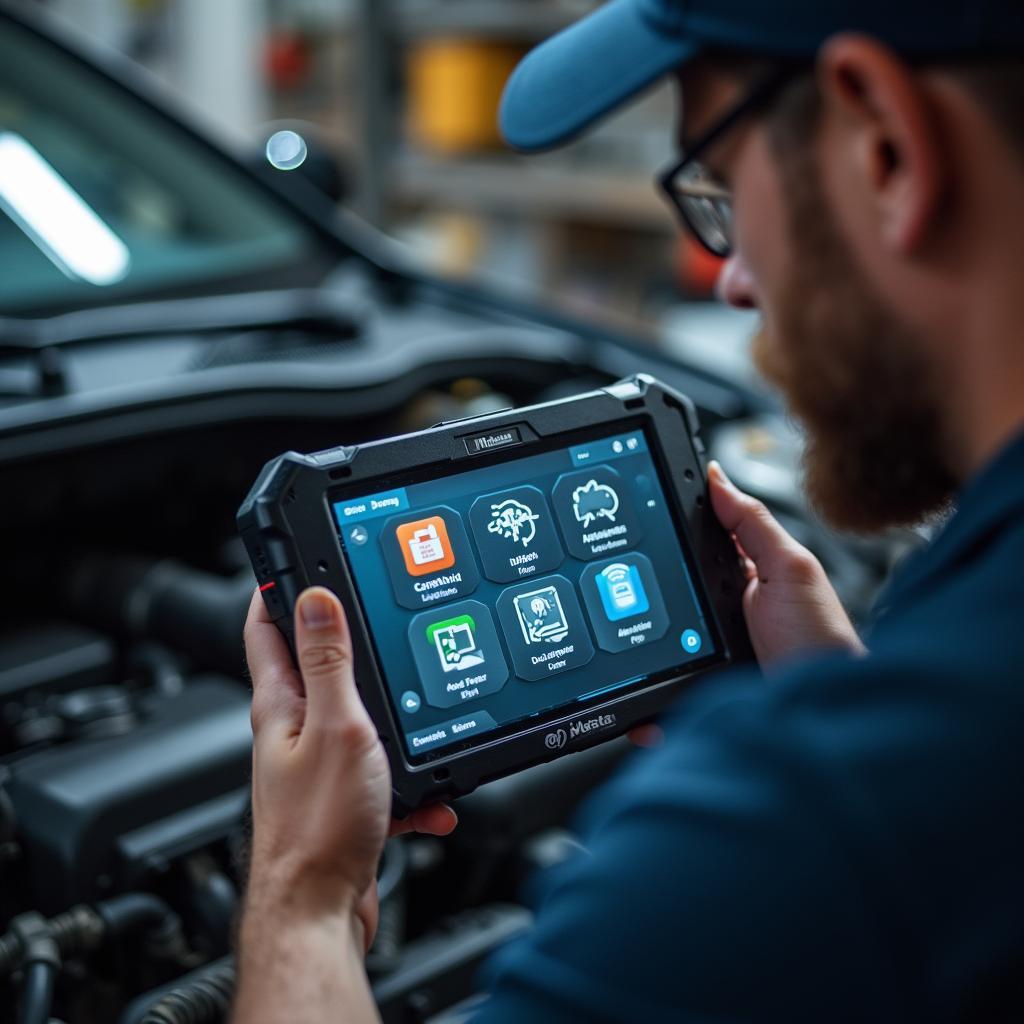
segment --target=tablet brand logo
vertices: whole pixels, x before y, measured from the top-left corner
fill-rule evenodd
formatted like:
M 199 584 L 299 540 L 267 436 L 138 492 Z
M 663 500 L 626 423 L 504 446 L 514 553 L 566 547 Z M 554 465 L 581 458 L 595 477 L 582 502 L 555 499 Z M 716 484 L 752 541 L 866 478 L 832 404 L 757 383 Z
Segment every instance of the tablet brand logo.
M 478 453 L 510 445 L 521 443 L 522 438 L 518 428 L 513 427 L 506 429 L 478 435 L 464 439 L 467 449 L 471 453 Z
M 572 740 L 584 735 L 611 727 L 616 724 L 616 716 L 612 714 L 602 714 L 589 719 L 580 719 L 570 724 L 569 731 L 569 739 Z
M 564 729 L 560 728 L 547 734 L 544 740 L 545 745 L 548 749 L 557 750 L 563 748 L 567 741 L 567 735 Z
M 564 728 L 559 728 L 545 735 L 544 742 L 547 748 L 553 750 L 559 750 L 565 747 L 568 742 L 593 732 L 610 728 L 616 725 L 617 719 L 614 714 L 603 714 L 587 719 L 580 719 L 570 723 L 568 733 Z

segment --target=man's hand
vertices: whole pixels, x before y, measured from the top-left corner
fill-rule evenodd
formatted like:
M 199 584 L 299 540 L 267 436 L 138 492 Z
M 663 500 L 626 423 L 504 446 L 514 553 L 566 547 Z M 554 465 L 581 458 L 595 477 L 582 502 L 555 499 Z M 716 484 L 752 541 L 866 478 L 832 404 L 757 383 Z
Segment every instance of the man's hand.
M 733 537 L 745 566 L 747 582 L 743 598 L 745 618 L 757 658 L 763 667 L 770 668 L 774 663 L 814 650 L 840 648 L 859 654 L 867 653 L 817 558 L 784 530 L 761 502 L 741 492 L 728 479 L 716 461 L 709 465 L 710 499 L 718 519 Z
M 240 1024 L 277 1024 L 281 1021 L 320 1022 L 336 1017 L 357 1024 L 379 1020 L 363 965 L 363 956 L 372 941 L 377 921 L 376 869 L 387 835 L 414 829 L 443 836 L 456 824 L 454 812 L 441 805 L 421 809 L 401 823 L 390 822 L 390 775 L 386 755 L 356 689 L 350 639 L 342 607 L 332 592 L 314 587 L 301 595 L 296 607 L 295 636 L 299 669 L 294 667 L 287 645 L 267 614 L 259 592 L 254 595 L 245 629 L 246 652 L 253 682 L 253 848 L 239 952 L 240 976 L 232 1019 Z
M 390 822 L 390 774 L 385 752 L 355 687 L 351 642 L 344 613 L 335 595 L 323 588 L 313 588 L 302 593 L 296 607 L 295 632 L 298 670 L 282 637 L 269 618 L 259 593 L 254 595 L 245 629 L 246 652 L 253 683 L 253 838 L 249 907 L 280 903 L 279 911 L 317 918 L 355 915 L 367 947 L 372 940 L 377 920 L 375 874 L 387 834 L 413 830 L 443 835 L 456 826 L 455 812 L 444 806 L 423 807 L 404 822 Z

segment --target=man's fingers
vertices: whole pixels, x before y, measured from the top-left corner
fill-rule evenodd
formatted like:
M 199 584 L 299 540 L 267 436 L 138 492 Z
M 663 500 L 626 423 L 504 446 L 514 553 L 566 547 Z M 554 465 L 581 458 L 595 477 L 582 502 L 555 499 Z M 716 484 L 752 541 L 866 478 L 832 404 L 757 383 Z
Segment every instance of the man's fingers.
M 745 554 L 759 569 L 771 564 L 773 558 L 784 552 L 788 552 L 796 543 L 774 518 L 763 503 L 740 491 L 728 478 L 717 462 L 712 461 L 709 465 L 710 498 L 713 508 L 722 526 L 735 536 Z
M 410 816 L 416 831 L 441 836 L 447 835 L 453 831 L 457 825 L 458 819 L 454 809 L 441 803 L 421 808 Z
M 332 592 L 322 587 L 314 587 L 302 592 L 297 603 L 295 619 L 296 653 L 306 691 L 308 717 L 311 722 L 335 731 L 352 731 L 351 740 L 376 738 L 376 734 L 356 690 L 350 635 L 341 604 Z
M 439 836 L 445 836 L 451 833 L 457 825 L 458 819 L 454 810 L 446 804 L 435 804 L 420 808 L 404 819 L 392 821 L 390 832 L 391 836 L 414 832 Z
M 251 601 L 244 632 L 245 650 L 253 686 L 253 706 L 252 715 L 254 731 L 258 732 L 265 725 L 273 723 L 294 731 L 301 728 L 304 709 L 304 695 L 302 685 L 284 638 L 271 620 L 259 591 L 255 590 Z
M 643 748 L 653 748 L 661 745 L 664 741 L 664 731 L 656 724 L 647 724 L 635 727 L 627 732 L 627 737 L 633 745 Z

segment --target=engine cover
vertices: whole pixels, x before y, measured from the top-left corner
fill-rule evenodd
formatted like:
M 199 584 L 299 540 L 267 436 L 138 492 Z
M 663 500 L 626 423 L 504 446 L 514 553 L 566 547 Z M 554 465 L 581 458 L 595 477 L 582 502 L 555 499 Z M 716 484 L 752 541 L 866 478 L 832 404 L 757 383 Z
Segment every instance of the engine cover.
M 180 694 L 152 696 L 142 704 L 143 723 L 130 734 L 44 750 L 13 762 L 7 788 L 18 816 L 19 836 L 29 868 L 34 905 L 45 913 L 55 913 L 76 902 L 92 900 L 138 883 L 142 875 L 161 863 L 224 837 L 239 822 L 247 801 L 251 759 L 251 736 L 248 693 L 236 683 L 215 676 L 193 678 Z

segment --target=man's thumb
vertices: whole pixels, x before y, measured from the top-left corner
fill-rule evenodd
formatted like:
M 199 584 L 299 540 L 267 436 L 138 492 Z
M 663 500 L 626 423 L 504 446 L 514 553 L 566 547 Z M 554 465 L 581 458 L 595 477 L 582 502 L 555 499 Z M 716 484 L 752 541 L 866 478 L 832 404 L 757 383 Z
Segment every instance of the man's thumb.
M 314 587 L 302 592 L 296 605 L 295 628 L 296 655 L 306 691 L 307 707 L 307 720 L 334 723 L 354 716 L 362 717 L 365 713 L 355 687 L 351 641 L 344 612 L 336 596 L 326 588 Z

